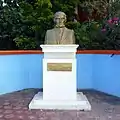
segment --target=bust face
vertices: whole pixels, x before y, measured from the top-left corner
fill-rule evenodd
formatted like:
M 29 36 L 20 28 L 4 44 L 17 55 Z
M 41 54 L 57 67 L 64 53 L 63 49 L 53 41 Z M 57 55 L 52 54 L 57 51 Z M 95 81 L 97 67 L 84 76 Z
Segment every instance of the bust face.
M 55 15 L 54 19 L 55 25 L 55 26 L 59 28 L 60 27 L 64 27 L 65 25 L 64 24 L 66 21 L 66 17 L 65 13 L 61 12 L 57 12 Z

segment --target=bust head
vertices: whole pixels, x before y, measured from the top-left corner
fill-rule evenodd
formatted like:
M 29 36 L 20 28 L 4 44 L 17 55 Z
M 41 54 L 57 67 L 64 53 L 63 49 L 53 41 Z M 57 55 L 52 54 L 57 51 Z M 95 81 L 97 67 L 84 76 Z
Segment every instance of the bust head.
M 55 27 L 59 27 L 57 28 L 62 27 L 66 26 L 65 25 L 64 22 L 65 24 L 67 17 L 66 19 L 66 14 L 64 12 L 58 11 L 60 12 L 56 12 L 54 16 Z

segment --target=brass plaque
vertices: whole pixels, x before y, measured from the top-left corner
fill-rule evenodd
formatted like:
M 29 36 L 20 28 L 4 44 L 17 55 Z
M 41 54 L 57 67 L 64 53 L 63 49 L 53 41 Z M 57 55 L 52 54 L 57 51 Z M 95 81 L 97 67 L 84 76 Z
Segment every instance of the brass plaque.
M 47 71 L 72 71 L 72 63 L 47 63 Z

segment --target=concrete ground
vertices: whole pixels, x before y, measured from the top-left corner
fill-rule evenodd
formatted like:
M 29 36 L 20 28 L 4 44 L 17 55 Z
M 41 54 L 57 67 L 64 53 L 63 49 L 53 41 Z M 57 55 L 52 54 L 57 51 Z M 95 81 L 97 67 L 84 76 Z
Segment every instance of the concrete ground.
M 102 93 L 97 91 L 91 90 L 86 90 L 82 91 L 87 97 L 91 104 L 92 108 L 93 109 L 89 112 L 79 111 L 66 111 L 60 110 L 62 111 L 54 110 L 28 110 L 28 105 L 33 96 L 40 90 L 37 89 L 25 89 L 27 90 L 22 90 L 20 91 L 7 94 L 3 95 L 0 96 L 0 120 L 120 120 L 120 98 L 119 98 Z

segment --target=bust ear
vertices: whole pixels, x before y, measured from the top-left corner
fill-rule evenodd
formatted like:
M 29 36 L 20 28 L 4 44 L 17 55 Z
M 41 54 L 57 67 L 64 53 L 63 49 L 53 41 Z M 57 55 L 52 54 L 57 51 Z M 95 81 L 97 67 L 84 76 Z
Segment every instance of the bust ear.
M 65 23 L 68 21 L 65 19 L 64 22 Z
M 68 22 L 67 21 L 66 15 L 64 18 L 64 23 Z

